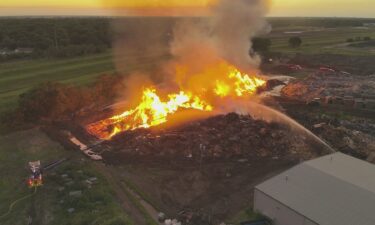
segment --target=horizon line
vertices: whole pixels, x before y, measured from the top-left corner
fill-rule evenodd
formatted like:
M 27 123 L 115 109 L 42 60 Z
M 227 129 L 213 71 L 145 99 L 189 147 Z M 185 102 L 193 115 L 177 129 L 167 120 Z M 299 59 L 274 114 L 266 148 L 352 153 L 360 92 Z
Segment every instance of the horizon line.
M 147 17 L 151 18 L 155 17 L 177 17 L 175 18 L 182 17 L 208 17 L 210 16 L 198 15 L 83 15 L 85 14 L 79 15 L 71 15 L 69 14 L 65 15 L 61 14 L 57 15 L 50 14 L 52 15 L 45 14 L 47 15 L 0 15 L 0 18 L 48 18 L 54 17 L 57 18 L 68 18 L 66 17 L 75 18 L 83 17 L 92 18 L 122 18 L 127 17 L 131 18 L 138 17 L 143 17 L 147 18 Z M 265 18 L 292 18 L 290 19 L 296 18 L 317 19 L 321 18 L 322 19 L 374 19 L 375 21 L 375 17 L 369 17 L 347 16 L 288 16 L 278 15 L 276 16 L 265 16 Z
M 0 18 L 9 17 L 206 17 L 210 14 L 206 8 L 198 7 L 191 7 L 185 8 L 177 7 L 153 9 L 147 8 L 123 8 L 119 9 L 107 8 L 75 8 L 65 7 L 61 8 L 47 7 L 39 8 L 41 7 L 0 7 Z M 266 17 L 271 18 L 271 17 L 280 18 L 347 18 L 370 19 L 375 19 L 375 15 L 338 15 L 294 15 L 272 14 L 272 10 Z

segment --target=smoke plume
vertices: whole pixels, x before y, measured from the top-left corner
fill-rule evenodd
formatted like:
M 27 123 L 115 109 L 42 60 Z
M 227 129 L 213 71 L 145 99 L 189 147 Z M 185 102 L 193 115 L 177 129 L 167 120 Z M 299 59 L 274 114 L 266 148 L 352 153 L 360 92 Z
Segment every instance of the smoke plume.
M 233 1 L 229 0 L 220 0 L 218 5 L 214 6 L 213 13 L 214 20 L 213 23 L 213 33 L 214 37 L 217 41 L 216 46 L 224 58 L 240 68 L 245 69 L 251 66 L 257 66 L 259 63 L 259 57 L 255 56 L 253 52 L 251 52 L 252 56 L 248 53 L 251 51 L 251 38 L 266 31 L 267 29 L 266 23 L 264 19 L 267 7 L 267 2 L 263 0 L 237 0 Z
M 202 62 L 216 58 L 221 58 L 243 70 L 255 69 L 260 64 L 260 59 L 251 49 L 251 38 L 257 35 L 267 32 L 269 28 L 264 18 L 268 7 L 268 1 L 262 0 L 219 0 L 216 4 L 211 7 L 211 17 L 207 20 L 188 20 L 178 23 L 174 29 L 174 38 L 171 47 L 171 53 L 178 58 L 189 58 L 193 54 L 197 56 L 200 62 L 203 57 L 207 59 Z
M 251 49 L 251 38 L 268 31 L 269 29 L 264 18 L 269 4 L 269 0 L 218 0 L 209 7 L 208 17 L 195 17 L 186 19 L 176 18 L 173 20 L 165 18 L 151 18 L 147 17 L 129 18 L 118 20 L 114 23 L 114 27 L 116 35 L 114 42 L 114 46 L 116 58 L 116 65 L 120 71 L 129 71 L 129 67 L 134 68 L 132 71 L 147 68 L 155 69 L 152 64 L 159 59 L 169 51 L 173 57 L 172 61 L 182 63 L 192 67 L 195 71 L 204 69 L 207 64 L 216 62 L 220 59 L 224 60 L 242 70 L 246 72 L 253 70 L 259 65 L 260 59 Z
M 209 102 L 221 104 L 225 101 L 203 91 L 215 89 L 216 80 L 228 81 L 228 75 L 232 66 L 244 72 L 253 74 L 257 72 L 260 61 L 260 57 L 252 51 L 251 39 L 255 36 L 270 31 L 265 19 L 269 3 L 269 0 L 218 0 L 210 6 L 207 15 L 203 17 L 181 17 L 177 18 L 155 17 L 148 17 L 128 18 L 117 21 L 114 25 L 116 35 L 114 47 L 117 67 L 120 72 L 127 72 L 132 69 L 130 78 L 125 81 L 128 87 L 136 86 L 141 87 L 139 80 L 132 77 L 141 74 L 149 80 L 153 81 L 155 86 L 161 87 L 158 91 L 167 93 L 171 91 L 187 90 L 197 95 L 206 97 Z M 126 99 L 133 99 L 140 95 L 142 88 L 138 91 L 126 91 Z M 121 94 L 122 101 L 124 93 Z M 138 81 L 133 85 L 134 80 Z

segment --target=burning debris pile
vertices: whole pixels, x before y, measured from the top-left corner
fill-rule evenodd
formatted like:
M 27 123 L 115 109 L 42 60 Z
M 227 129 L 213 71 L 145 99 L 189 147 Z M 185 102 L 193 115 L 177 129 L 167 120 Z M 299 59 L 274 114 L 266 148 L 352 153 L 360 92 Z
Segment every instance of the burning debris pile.
M 221 115 L 213 117 L 200 121 L 192 122 L 179 127 L 164 130 L 158 129 L 140 129 L 123 133 L 116 136 L 110 141 L 105 142 L 110 146 L 112 150 L 102 154 L 104 158 L 108 163 L 119 163 L 125 161 L 131 161 L 135 159 L 148 159 L 148 157 L 153 160 L 160 159 L 187 160 L 199 162 L 203 160 L 215 160 L 235 158 L 239 159 L 270 158 L 278 159 L 284 157 L 292 157 L 308 159 L 318 154 L 308 146 L 303 135 L 297 133 L 291 135 L 289 128 L 279 124 L 266 122 L 261 120 L 256 120 L 249 116 L 243 116 L 233 113 L 225 115 Z
M 171 28 L 171 36 L 164 41 L 169 43 L 161 49 L 167 48 L 171 57 L 167 60 L 160 63 L 159 69 L 155 70 L 130 74 L 126 79 L 126 93 L 119 93 L 120 100 L 128 102 L 125 108 L 115 109 L 115 113 L 108 118 L 89 124 L 86 128 L 91 135 L 103 140 L 108 140 L 123 132 L 144 128 L 148 128 L 165 123 L 171 115 L 187 109 L 208 112 L 212 111 L 216 114 L 236 111 L 241 105 L 232 103 L 241 100 L 247 101 L 253 98 L 258 89 L 266 84 L 265 78 L 260 76 L 258 68 L 261 59 L 251 48 L 251 38 L 269 31 L 269 27 L 264 17 L 268 10 L 269 2 L 265 1 L 229 0 L 221 0 L 214 3 L 209 7 L 210 17 L 205 19 L 199 19 L 187 18 L 176 21 Z M 147 41 L 149 36 L 163 36 L 161 32 L 149 32 L 148 25 L 141 27 L 137 25 L 137 29 L 124 32 L 120 29 L 115 49 L 124 49 L 124 53 L 131 51 L 134 46 L 129 43 L 129 34 L 134 41 L 143 48 L 134 48 L 137 52 L 155 41 Z M 185 122 L 192 121 L 185 118 Z M 156 72 L 160 70 L 160 75 Z M 142 50 L 141 55 L 145 54 Z
M 267 83 L 266 81 L 254 76 L 250 76 L 241 72 L 237 69 L 224 63 L 207 70 L 203 77 L 209 77 L 213 74 L 217 75 L 216 80 L 211 80 L 201 87 L 201 84 L 194 88 L 186 90 L 182 90 L 178 93 L 167 94 L 166 102 L 159 96 L 156 89 L 152 88 L 146 88 L 143 92 L 139 103 L 134 108 L 100 121 L 87 125 L 87 131 L 98 138 L 107 140 L 120 133 L 126 131 L 141 128 L 147 128 L 162 124 L 167 122 L 169 116 L 182 109 L 192 109 L 202 111 L 212 111 L 221 106 L 228 100 L 235 98 L 239 99 L 248 98 L 255 94 L 258 89 Z
M 246 106 L 251 102 L 258 103 L 262 101 L 257 94 L 282 84 L 282 82 L 266 82 L 267 78 L 261 75 L 259 70 L 260 58 L 253 50 L 250 40 L 254 37 L 269 32 L 270 28 L 265 19 L 269 6 L 269 1 L 221 0 L 214 3 L 209 9 L 211 17 L 202 20 L 184 19 L 174 23 L 168 45 L 171 58 L 160 64 L 160 73 L 152 72 L 130 74 L 124 82 L 126 83 L 125 93 L 119 93 L 119 98 L 126 103 L 119 108 L 113 108 L 113 114 L 85 126 L 87 132 L 98 139 L 105 140 L 112 150 L 104 153 L 103 157 L 110 161 L 122 160 L 121 155 L 126 159 L 139 156 L 147 156 L 178 159 L 179 158 L 196 160 L 209 159 L 222 159 L 236 157 L 280 157 L 290 154 L 300 154 L 307 158 L 311 157 L 312 151 L 309 151 L 301 134 L 290 135 L 290 130 L 282 125 L 253 119 L 249 116 L 240 116 L 236 114 L 229 114 L 225 116 L 217 116 L 197 122 L 197 117 L 191 118 L 190 111 L 201 112 L 207 116 L 220 115 L 231 112 L 248 112 L 254 110 L 264 118 L 260 108 Z M 142 40 L 152 34 L 147 34 L 148 29 L 138 29 L 134 32 L 129 32 L 134 40 Z M 127 41 L 122 41 L 119 34 L 117 44 L 123 49 L 133 48 Z M 175 127 L 163 130 L 160 125 L 167 123 Z M 140 42 L 144 46 L 148 46 L 149 42 Z M 155 81 L 154 76 L 160 77 Z M 177 122 L 184 125 L 177 126 Z M 303 153 L 300 149 L 307 149 Z

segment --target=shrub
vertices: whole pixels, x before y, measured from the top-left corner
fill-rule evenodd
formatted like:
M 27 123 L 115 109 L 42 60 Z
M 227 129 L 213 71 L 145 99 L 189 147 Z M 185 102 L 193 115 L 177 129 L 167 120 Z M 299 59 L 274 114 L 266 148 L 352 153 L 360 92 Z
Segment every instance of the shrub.
M 347 42 L 351 43 L 355 41 L 354 40 L 353 38 L 349 38 L 348 37 Z
M 294 48 L 300 47 L 302 44 L 302 39 L 299 37 L 291 37 L 289 40 L 289 45 Z
M 371 37 L 367 37 L 369 36 L 365 37 L 362 39 L 365 41 L 370 41 L 371 39 Z

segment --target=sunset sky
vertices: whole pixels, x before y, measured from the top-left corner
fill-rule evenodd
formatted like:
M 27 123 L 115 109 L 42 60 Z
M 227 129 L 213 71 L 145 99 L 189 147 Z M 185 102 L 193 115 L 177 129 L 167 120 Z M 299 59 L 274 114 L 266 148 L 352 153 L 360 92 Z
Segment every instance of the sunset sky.
M 133 9 L 151 11 L 157 6 L 164 7 L 165 11 L 179 9 L 188 15 L 191 14 L 196 15 L 202 13 L 207 5 L 216 0 L 63 0 L 0 0 L 0 15 L 6 16 L 9 15 L 111 15 L 113 11 L 107 9 L 116 9 L 117 12 L 125 12 L 121 15 L 132 15 Z M 375 17 L 375 0 L 273 0 L 269 16 L 311 16 L 334 17 Z

